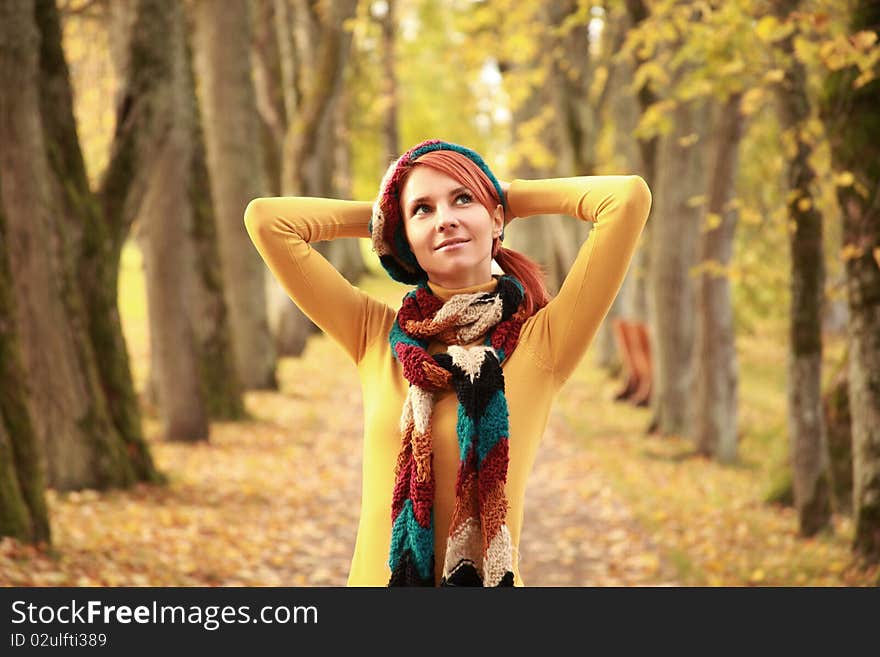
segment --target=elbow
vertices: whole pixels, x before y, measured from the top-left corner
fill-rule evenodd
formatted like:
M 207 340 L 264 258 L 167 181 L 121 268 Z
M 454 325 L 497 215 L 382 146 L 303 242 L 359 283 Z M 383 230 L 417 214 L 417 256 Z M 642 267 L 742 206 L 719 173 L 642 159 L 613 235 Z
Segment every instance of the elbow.
M 650 212 L 652 201 L 652 193 L 646 181 L 640 175 L 632 175 L 627 178 L 629 183 L 627 193 L 628 202 L 637 212 L 642 218 L 646 222 Z
M 263 199 L 259 198 L 253 198 L 248 204 L 245 209 L 244 216 L 244 223 L 249 233 L 257 224 L 261 215 L 261 203 Z
M 244 222 L 246 230 L 252 242 L 256 245 L 268 238 L 268 234 L 271 229 L 271 216 L 267 210 L 265 201 L 268 199 L 260 198 L 254 198 L 247 204 L 244 214 Z

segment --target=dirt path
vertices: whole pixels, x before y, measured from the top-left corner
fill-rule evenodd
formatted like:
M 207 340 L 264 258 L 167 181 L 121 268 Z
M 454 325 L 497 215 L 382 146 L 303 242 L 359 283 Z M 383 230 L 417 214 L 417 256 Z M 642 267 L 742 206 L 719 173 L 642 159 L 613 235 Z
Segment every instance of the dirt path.
M 664 561 L 624 504 L 607 484 L 584 448 L 580 446 L 566 423 L 554 412 L 551 417 L 528 484 L 520 549 L 520 572 L 526 586 L 643 586 L 676 585 L 672 566 Z
M 559 414 L 553 412 L 528 487 L 523 532 L 520 548 L 520 567 L 523 580 L 528 586 L 600 586 L 675 585 L 671 565 L 663 562 L 656 549 L 625 506 L 606 483 L 590 458 Z M 299 439 L 318 479 L 297 481 L 302 486 L 315 486 L 303 511 L 308 515 L 289 530 L 301 539 L 296 561 L 299 567 L 284 575 L 298 581 L 305 575 L 308 583 L 337 585 L 345 582 L 357 524 L 357 504 L 360 480 L 338 476 L 341 471 L 360 472 L 360 393 L 351 377 L 351 383 L 327 389 L 320 403 L 333 408 L 349 408 L 353 412 L 324 417 L 316 430 L 299 432 Z M 351 447 L 340 452 L 321 448 L 319 444 L 328 433 L 335 441 Z M 296 374 L 297 379 L 319 374 L 302 371 Z M 302 361 L 296 369 L 308 366 Z

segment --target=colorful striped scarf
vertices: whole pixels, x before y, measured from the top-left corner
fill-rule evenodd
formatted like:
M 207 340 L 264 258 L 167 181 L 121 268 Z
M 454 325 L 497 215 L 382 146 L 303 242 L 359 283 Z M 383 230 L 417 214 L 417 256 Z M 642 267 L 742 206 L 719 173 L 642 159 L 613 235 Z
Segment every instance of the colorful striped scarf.
M 455 506 L 448 536 L 441 586 L 513 586 L 511 537 L 506 522 L 508 505 L 504 489 L 507 474 L 509 426 L 502 365 L 516 346 L 525 315 L 523 286 L 516 278 L 506 275 L 497 278 L 496 291 L 454 295 L 444 303 L 424 282 L 405 296 L 390 335 L 391 348 L 410 384 L 401 419 L 402 446 L 397 462 L 392 504 L 392 532 L 389 564 L 392 573 L 388 586 L 434 586 L 434 489 L 432 419 L 435 395 L 442 390 L 454 390 L 458 400 L 457 434 L 460 458 L 457 477 Z M 448 345 L 447 353 L 429 354 L 426 347 L 431 339 Z

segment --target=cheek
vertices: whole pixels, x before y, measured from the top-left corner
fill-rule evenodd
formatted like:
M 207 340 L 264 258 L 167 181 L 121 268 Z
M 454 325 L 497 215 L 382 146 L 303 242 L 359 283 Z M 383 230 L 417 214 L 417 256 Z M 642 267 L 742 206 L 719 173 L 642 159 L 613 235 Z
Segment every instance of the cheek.
M 423 227 L 413 222 L 406 224 L 406 228 L 404 232 L 408 243 L 413 253 L 418 259 L 422 259 L 429 255 L 432 251 L 428 233 Z

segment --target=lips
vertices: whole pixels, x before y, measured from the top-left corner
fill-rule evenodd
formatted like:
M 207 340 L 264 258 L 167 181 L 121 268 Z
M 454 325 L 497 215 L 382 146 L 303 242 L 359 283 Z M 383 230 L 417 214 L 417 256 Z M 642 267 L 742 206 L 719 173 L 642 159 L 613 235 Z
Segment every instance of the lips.
M 447 247 L 450 247 L 468 242 L 469 240 L 462 238 L 454 238 L 445 240 L 435 247 L 435 251 L 441 250 Z

